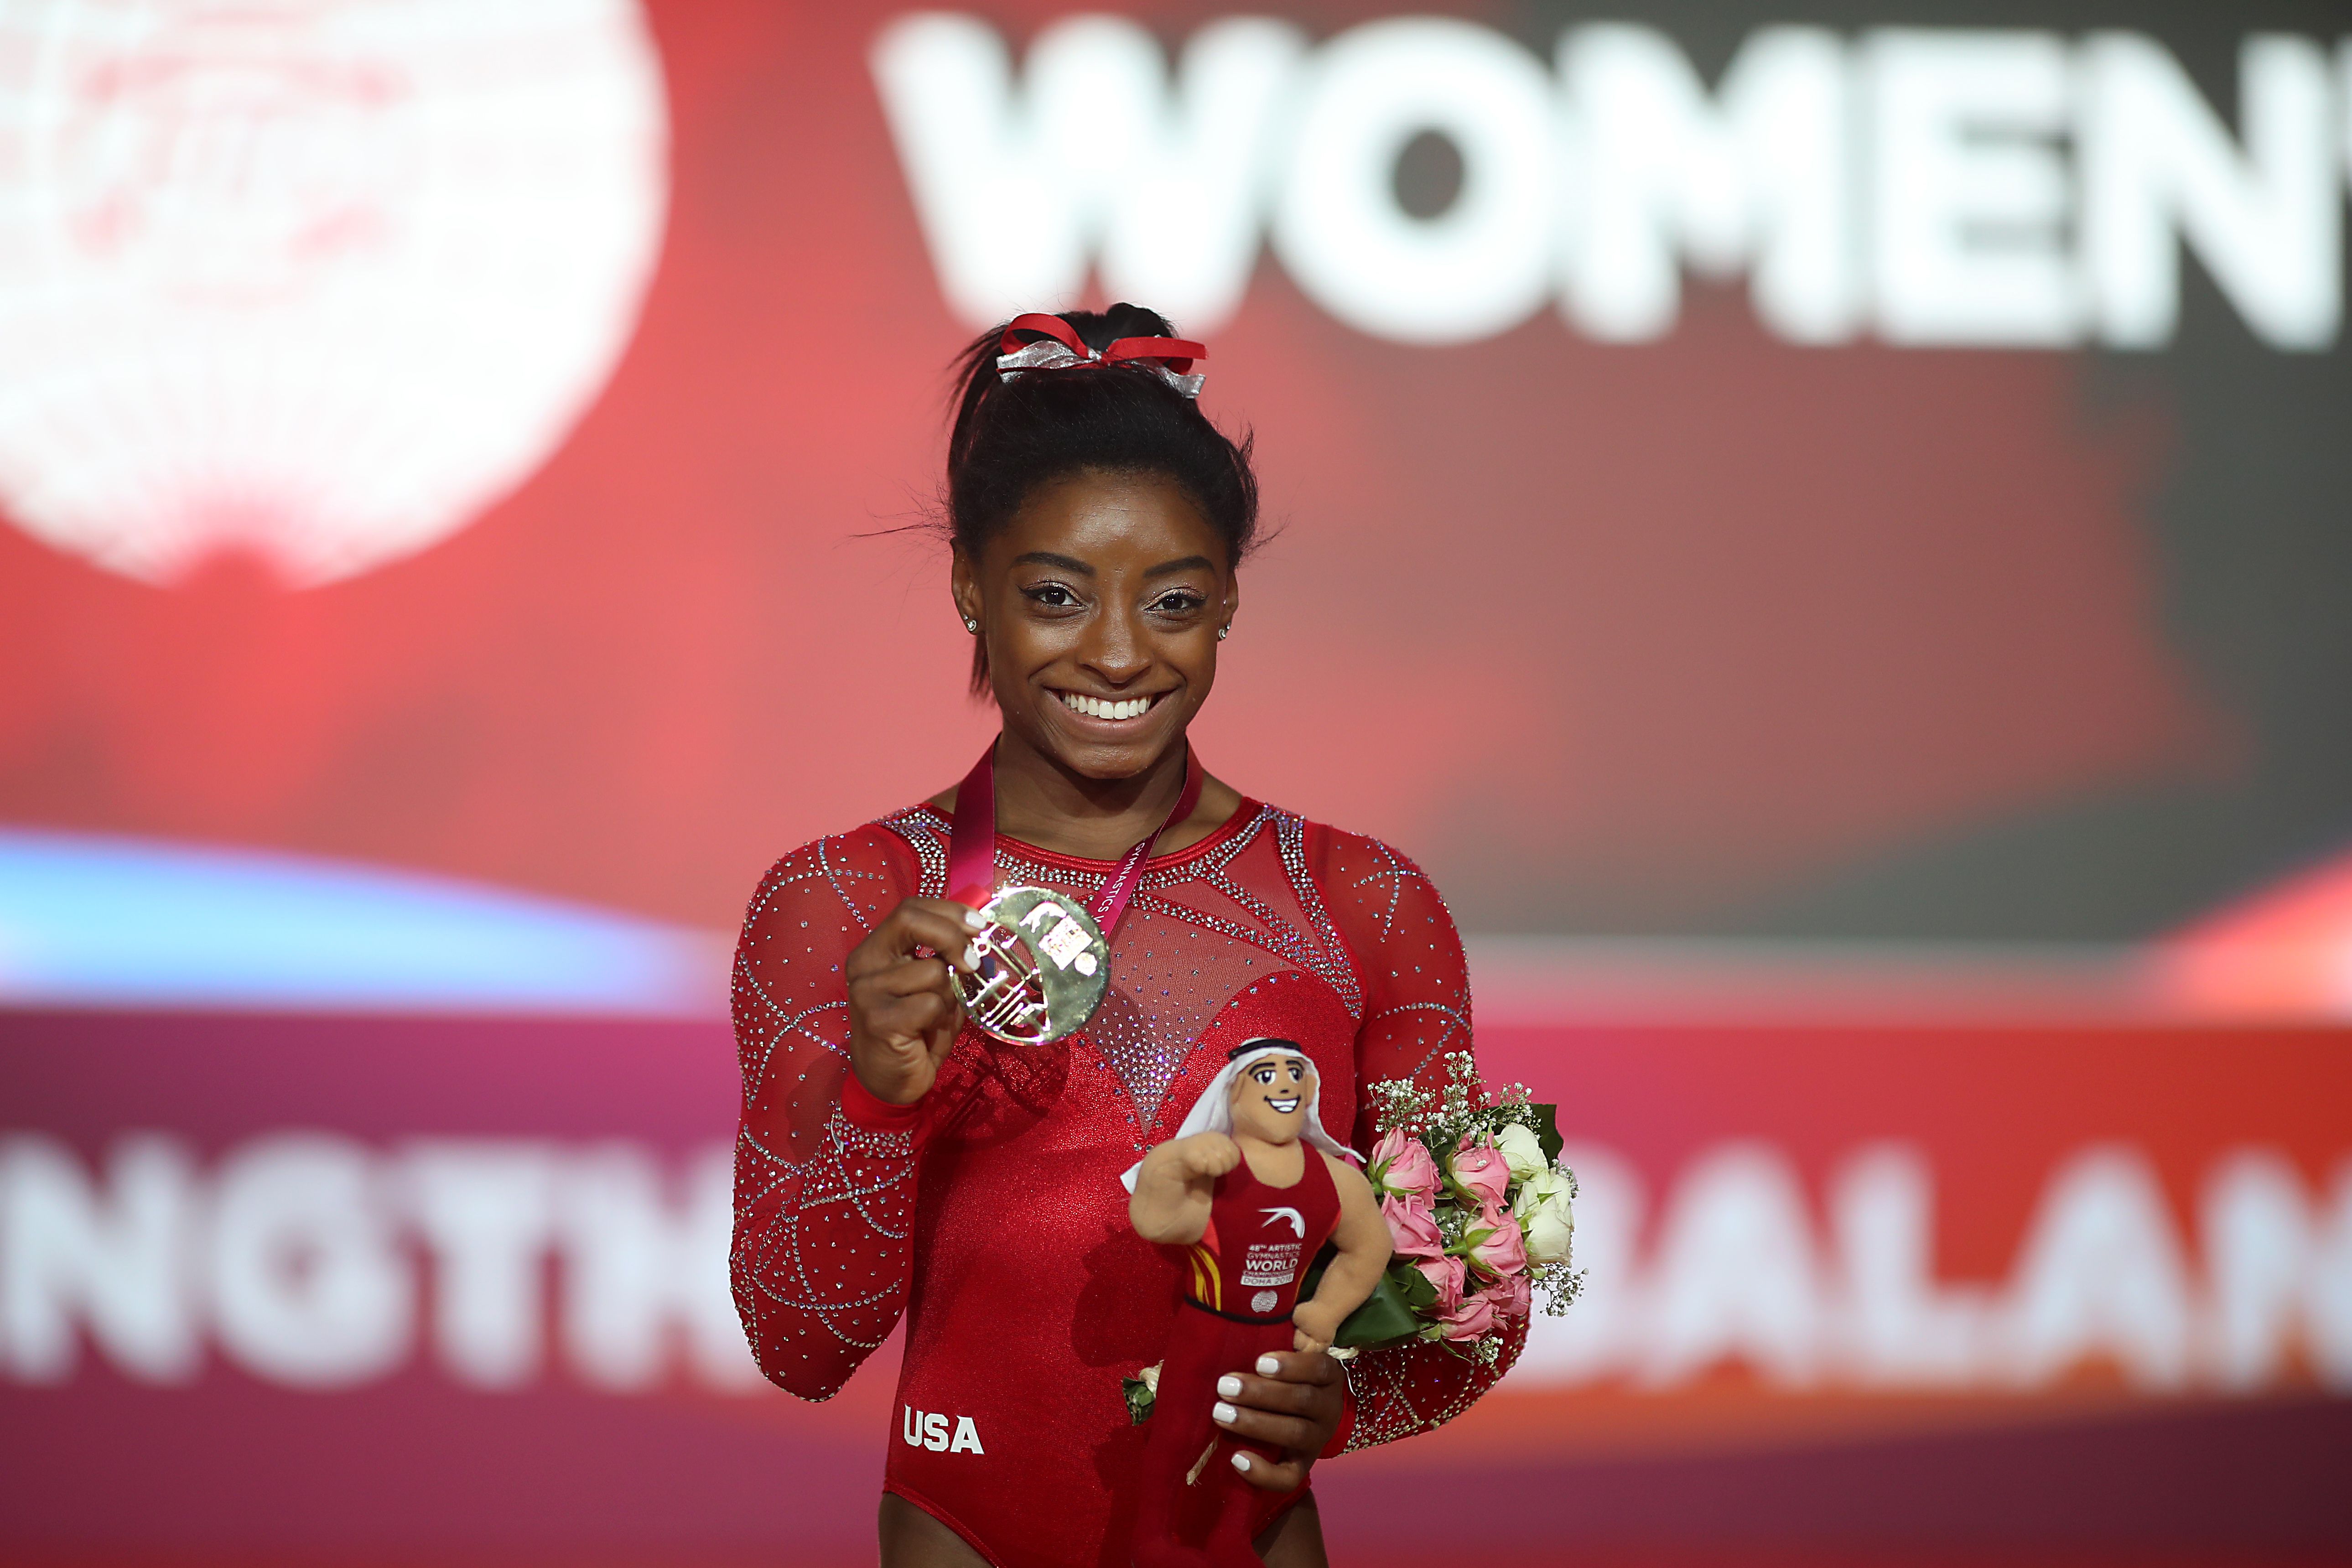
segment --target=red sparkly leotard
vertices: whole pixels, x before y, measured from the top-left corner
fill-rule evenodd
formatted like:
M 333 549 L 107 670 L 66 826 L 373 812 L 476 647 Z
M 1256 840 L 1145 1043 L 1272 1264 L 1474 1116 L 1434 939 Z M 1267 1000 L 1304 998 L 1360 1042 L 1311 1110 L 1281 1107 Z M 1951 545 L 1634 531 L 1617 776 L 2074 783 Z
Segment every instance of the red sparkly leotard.
M 1305 1271 L 1338 1224 L 1340 1201 L 1323 1152 L 1303 1143 L 1300 1179 L 1278 1188 L 1261 1181 L 1246 1162 L 1214 1182 L 1210 1216 L 1201 1240 L 1183 1249 L 1182 1301 L 1171 1330 L 1138 1485 L 1139 1510 L 1132 1553 L 1138 1568 L 1263 1568 L 1251 1544 L 1257 1493 L 1231 1466 L 1237 1441 L 1223 1436 L 1213 1421 L 1216 1381 L 1224 1373 L 1251 1370 L 1263 1352 L 1292 1349 L 1295 1331 L 1291 1319 Z M 1280 1457 L 1259 1446 L 1248 1446 L 1271 1459 Z
M 884 1486 L 950 1524 L 992 1562 L 1054 1568 L 1123 1568 L 1146 1433 L 1129 1423 L 1120 1380 L 1164 1358 L 1179 1293 L 1180 1256 L 1134 1235 L 1120 1172 L 1168 1137 L 1236 1044 L 1257 1036 L 1297 1040 L 1317 1065 L 1326 1130 L 1360 1151 L 1374 1139 L 1362 1084 L 1403 1077 L 1439 1087 L 1445 1053 L 1470 1049 L 1469 995 L 1460 942 L 1442 900 L 1416 867 L 1384 845 L 1250 802 L 1201 844 L 1153 859 L 1112 940 L 1111 991 L 1087 1029 L 1044 1049 L 1005 1046 L 967 1029 L 924 1100 L 903 1110 L 880 1105 L 846 1077 L 845 955 L 904 897 L 943 897 L 950 817 L 928 805 L 798 848 L 773 867 L 753 898 L 737 954 L 732 999 L 744 1085 L 731 1279 L 757 1361 L 772 1380 L 803 1398 L 829 1398 L 905 1313 L 908 1332 Z M 1519 1343 L 1517 1326 L 1494 1369 L 1432 1344 L 1364 1354 L 1349 1364 L 1349 1416 L 1335 1452 L 1430 1429 L 1465 1410 L 1507 1366 Z M 998 837 L 999 877 L 1091 896 L 1111 868 Z M 1261 1493 L 1260 1527 L 1296 1497 Z

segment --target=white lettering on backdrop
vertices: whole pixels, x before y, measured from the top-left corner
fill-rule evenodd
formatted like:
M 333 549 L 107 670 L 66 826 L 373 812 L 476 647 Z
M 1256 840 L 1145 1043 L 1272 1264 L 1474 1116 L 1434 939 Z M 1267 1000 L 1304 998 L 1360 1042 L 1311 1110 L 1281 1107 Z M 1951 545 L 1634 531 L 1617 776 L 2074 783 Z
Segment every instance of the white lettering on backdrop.
M 1715 278 L 1748 270 L 1754 307 L 1767 329 L 1792 342 L 1839 343 L 1867 331 L 1895 344 L 2162 347 L 2176 331 L 2184 245 L 2259 340 L 2283 351 L 2326 350 L 2341 328 L 2343 176 L 2352 161 L 2352 41 L 2330 62 L 2316 40 L 2265 34 L 2242 40 L 2236 131 L 2210 107 L 2165 47 L 2142 34 L 1882 28 L 1850 40 L 1817 27 L 1766 26 L 1748 37 L 1712 92 L 1672 38 L 1649 26 L 1595 23 L 1563 34 L 1551 67 L 1503 34 L 1460 19 L 1402 17 L 1365 23 L 1312 47 L 1289 25 L 1248 17 L 1214 22 L 1185 42 L 1172 75 L 1157 39 L 1131 20 L 1092 14 L 1055 22 L 1031 40 L 1024 70 L 993 27 L 963 15 L 914 13 L 876 39 L 872 69 L 944 296 L 975 327 L 1078 297 L 1092 273 L 1108 293 L 1160 305 L 1186 331 L 1211 332 L 1238 306 L 1263 237 L 1307 295 L 1339 320 L 1375 336 L 1423 344 L 1475 341 L 1519 325 L 1552 298 L 1576 329 L 1604 341 L 1646 341 L 1673 329 L 1684 266 Z M 1423 132 L 1444 136 L 1461 157 L 1460 192 L 1441 213 L 1416 216 L 1401 206 L 1392 178 L 1400 153 Z
M 2194 1270 L 2151 1161 L 2130 1144 L 2095 1144 L 2073 1152 L 2048 1174 L 2005 1282 L 1948 1282 L 1936 1277 L 1933 1172 L 1922 1150 L 1898 1142 L 1866 1145 L 1838 1163 L 1826 1183 L 1827 1247 L 1818 1243 L 1804 1185 L 1792 1162 L 1772 1145 L 1748 1142 L 1701 1151 L 1678 1176 L 1652 1236 L 1644 1237 L 1646 1194 L 1638 1173 L 1609 1148 L 1573 1144 L 1563 1156 L 1579 1173 L 1575 1261 L 1589 1273 L 1580 1299 L 1559 1319 L 1538 1317 L 1516 1385 L 1565 1385 L 1628 1376 L 1649 1387 L 1674 1386 L 1727 1359 L 1742 1362 L 1777 1387 L 2030 1392 L 2054 1383 L 2088 1360 L 2107 1363 L 2136 1390 L 2158 1394 L 2192 1386 L 2241 1394 L 2289 1383 L 2296 1359 L 2323 1387 L 2352 1390 L 2352 1156 L 2340 1161 L 2317 1201 L 2285 1156 L 2263 1148 L 2232 1151 L 2215 1162 L 2201 1183 L 2197 1237 L 2203 1271 Z
M 289 1133 L 255 1140 L 230 1152 L 209 1194 L 210 1233 L 198 1251 L 209 1262 L 207 1304 L 225 1352 L 261 1378 L 297 1386 L 336 1387 L 365 1383 L 390 1372 L 404 1360 L 412 1339 L 415 1288 L 409 1259 L 396 1247 L 379 1163 L 365 1147 L 342 1137 L 315 1133 Z
M 45 1133 L 0 1135 L 0 1380 L 50 1384 L 72 1379 L 86 1347 L 135 1383 L 174 1384 L 199 1373 L 207 1344 L 226 1363 L 267 1382 L 312 1389 L 361 1385 L 427 1357 L 456 1385 L 491 1391 L 539 1385 L 558 1373 L 615 1394 L 651 1389 L 679 1376 L 729 1393 L 763 1387 L 737 1325 L 725 1270 L 731 1211 L 729 1150 L 716 1146 L 674 1167 L 627 1141 L 573 1146 L 532 1140 L 437 1140 L 387 1151 L 333 1134 L 285 1131 L 236 1145 L 207 1173 L 182 1141 L 152 1132 L 118 1139 L 97 1166 Z M 1580 1179 L 1574 1248 L 1588 1284 L 1563 1318 L 1538 1317 L 1514 1387 L 1614 1382 L 1666 1393 L 1735 1361 L 1779 1389 L 2031 1394 L 2100 1360 L 2138 1391 L 2252 1394 L 2302 1384 L 2352 1391 L 2352 1155 L 2340 1160 L 2322 1193 L 2276 1150 L 2226 1151 L 2202 1175 L 2189 1241 L 2146 1152 L 2124 1142 L 2081 1147 L 2050 1170 L 2003 1280 L 1948 1280 L 1937 1268 L 1936 1175 L 1919 1147 L 1884 1142 L 1853 1149 L 1830 1170 L 1817 1205 L 1795 1163 L 1779 1146 L 1750 1139 L 1699 1149 L 1674 1176 L 1653 1225 L 1643 1178 L 1614 1150 L 1580 1143 L 1567 1152 Z
M 631 1142 L 572 1148 L 533 1140 L 436 1139 L 391 1152 L 319 1131 L 269 1134 L 231 1148 L 208 1177 L 182 1141 L 157 1133 L 119 1139 L 98 1171 L 48 1135 L 0 1134 L 0 1377 L 33 1384 L 69 1380 L 85 1341 L 123 1375 L 146 1384 L 184 1381 L 197 1373 L 207 1337 L 226 1362 L 268 1383 L 327 1389 L 374 1382 L 415 1361 L 422 1328 L 438 1368 L 460 1386 L 498 1391 L 540 1383 L 549 1373 L 543 1340 L 551 1259 L 559 1286 L 556 1325 L 570 1371 L 589 1385 L 620 1392 L 652 1387 L 669 1378 L 675 1357 L 695 1381 L 721 1392 L 764 1386 L 736 1321 L 726 1269 L 731 1212 L 730 1150 L 707 1150 L 675 1173 Z

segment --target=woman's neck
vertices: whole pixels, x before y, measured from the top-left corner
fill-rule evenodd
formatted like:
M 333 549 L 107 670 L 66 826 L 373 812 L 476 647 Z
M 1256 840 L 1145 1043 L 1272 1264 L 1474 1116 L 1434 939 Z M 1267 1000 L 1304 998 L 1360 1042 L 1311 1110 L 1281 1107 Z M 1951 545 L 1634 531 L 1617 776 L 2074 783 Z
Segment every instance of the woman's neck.
M 1181 793 L 1186 750 L 1181 743 L 1135 777 L 1119 780 L 1098 780 L 1075 775 L 1007 734 L 1000 737 L 993 752 L 997 831 L 1041 847 L 1086 859 L 1116 860 L 1160 824 Z M 1243 797 L 1229 785 L 1204 773 L 1199 802 L 1184 822 L 1169 824 L 1155 848 L 1162 856 L 1187 848 L 1216 832 L 1240 810 Z M 959 807 L 956 789 L 931 797 L 932 804 L 951 813 Z
M 1000 832 L 1044 848 L 1089 859 L 1116 859 L 1162 825 L 1182 792 L 1188 752 L 1181 741 L 1135 775 L 1118 779 L 1097 779 L 1076 774 L 1008 731 L 1001 736 L 994 750 L 995 826 Z

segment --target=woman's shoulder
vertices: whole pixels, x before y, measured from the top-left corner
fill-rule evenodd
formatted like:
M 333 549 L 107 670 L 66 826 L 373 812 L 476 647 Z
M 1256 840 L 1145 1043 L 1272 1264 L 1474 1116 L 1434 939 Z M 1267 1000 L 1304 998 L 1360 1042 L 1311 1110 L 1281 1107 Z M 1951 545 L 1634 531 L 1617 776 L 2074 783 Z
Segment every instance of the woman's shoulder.
M 901 899 L 938 891 L 928 884 L 944 882 L 946 828 L 944 819 L 926 806 L 919 805 L 806 842 L 783 853 L 770 865 L 752 898 L 752 916 L 778 899 L 807 895 L 839 902 L 865 919 L 868 924 Z
M 1460 942 L 1449 908 L 1433 879 L 1412 858 L 1382 837 L 1346 829 L 1275 807 L 1269 807 L 1343 939 L 1360 962 L 1376 951 L 1393 951 L 1401 942 L 1430 945 L 1457 954 Z
M 1266 806 L 1264 811 L 1281 825 L 1285 836 L 1294 840 L 1306 865 L 1328 894 L 1335 881 L 1343 885 L 1416 883 L 1434 893 L 1434 886 L 1421 866 L 1406 853 L 1381 837 L 1343 828 L 1278 806 Z

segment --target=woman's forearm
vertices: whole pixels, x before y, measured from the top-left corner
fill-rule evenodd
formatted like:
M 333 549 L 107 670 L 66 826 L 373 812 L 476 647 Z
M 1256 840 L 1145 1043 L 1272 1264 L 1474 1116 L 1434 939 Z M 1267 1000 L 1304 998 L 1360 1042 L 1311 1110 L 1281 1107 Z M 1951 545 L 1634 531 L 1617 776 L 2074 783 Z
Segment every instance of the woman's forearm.
M 886 1339 L 904 1310 L 911 1268 L 917 1160 L 911 1134 L 858 1128 L 835 1110 L 812 1158 L 796 1165 L 780 1158 L 748 1128 L 739 1140 L 736 1164 L 736 1214 L 730 1265 L 733 1295 L 756 1361 L 769 1380 L 803 1399 L 824 1400 L 836 1394 L 868 1354 Z

